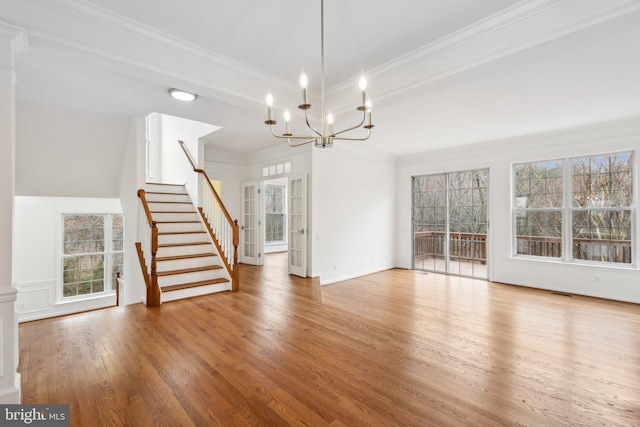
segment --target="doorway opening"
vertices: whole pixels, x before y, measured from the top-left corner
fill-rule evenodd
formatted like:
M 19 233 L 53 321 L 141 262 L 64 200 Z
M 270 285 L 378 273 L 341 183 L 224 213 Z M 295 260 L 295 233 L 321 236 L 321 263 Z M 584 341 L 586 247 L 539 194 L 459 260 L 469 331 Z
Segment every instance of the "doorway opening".
M 288 220 L 287 198 L 288 178 L 284 177 L 275 179 L 264 181 L 263 185 L 264 191 L 264 225 L 263 229 L 264 237 L 264 254 L 288 252 L 287 228 Z
M 288 273 L 302 277 L 307 277 L 307 204 L 306 200 L 307 188 L 306 175 L 299 177 L 284 177 L 262 181 L 245 182 L 242 186 L 242 222 L 240 226 L 240 262 L 253 265 L 264 265 L 266 253 L 286 253 L 288 261 Z

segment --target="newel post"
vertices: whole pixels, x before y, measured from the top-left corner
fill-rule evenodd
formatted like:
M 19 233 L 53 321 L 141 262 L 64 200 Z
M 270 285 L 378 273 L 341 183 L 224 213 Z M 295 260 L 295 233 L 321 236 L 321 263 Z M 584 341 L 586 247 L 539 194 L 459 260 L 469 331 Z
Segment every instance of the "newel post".
M 152 224 L 151 247 L 151 286 L 147 290 L 147 306 L 159 306 L 161 302 L 160 301 L 160 294 L 158 282 L 157 267 L 156 255 L 158 248 L 158 233 L 157 222 L 153 220 Z
M 237 291 L 239 288 L 239 271 L 238 256 L 239 234 L 239 229 L 238 220 L 236 219 L 233 224 L 233 244 L 234 248 L 233 259 L 232 285 L 232 291 Z

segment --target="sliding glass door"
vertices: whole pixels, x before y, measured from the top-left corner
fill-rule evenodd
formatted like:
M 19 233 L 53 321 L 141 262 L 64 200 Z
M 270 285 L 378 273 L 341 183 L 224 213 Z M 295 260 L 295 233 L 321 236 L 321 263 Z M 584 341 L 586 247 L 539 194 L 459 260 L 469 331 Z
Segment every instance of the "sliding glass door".
M 413 177 L 413 267 L 415 269 L 486 279 L 487 275 L 488 184 L 488 169 L 479 169 L 441 174 Z

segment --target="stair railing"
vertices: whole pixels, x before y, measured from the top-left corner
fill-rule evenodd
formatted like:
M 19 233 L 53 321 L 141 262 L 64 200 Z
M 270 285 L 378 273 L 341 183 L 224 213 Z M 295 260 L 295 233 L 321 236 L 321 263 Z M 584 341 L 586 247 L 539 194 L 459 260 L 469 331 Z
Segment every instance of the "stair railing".
M 232 280 L 232 291 L 237 291 L 239 288 L 239 275 L 238 258 L 239 230 L 238 221 L 232 219 L 205 171 L 197 167 L 193 159 L 183 141 L 178 141 L 181 147 L 192 167 L 193 171 L 199 174 L 201 194 L 198 209 L 218 251 Z
M 153 220 L 146 198 L 144 189 L 140 189 L 138 192 L 142 207 L 139 211 L 139 220 L 138 229 L 140 233 L 140 242 L 135 243 L 146 286 L 146 306 L 159 306 L 161 303 L 161 292 L 158 284 L 157 265 L 156 255 L 158 248 L 158 233 L 157 222 Z

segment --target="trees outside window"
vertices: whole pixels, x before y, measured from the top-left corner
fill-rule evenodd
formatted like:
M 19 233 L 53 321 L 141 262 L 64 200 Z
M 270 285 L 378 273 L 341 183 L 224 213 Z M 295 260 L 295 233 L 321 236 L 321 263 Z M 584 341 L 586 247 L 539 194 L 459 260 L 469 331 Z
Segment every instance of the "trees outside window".
M 107 293 L 115 289 L 115 273 L 122 270 L 124 226 L 123 221 L 123 215 L 115 214 L 63 214 L 62 265 L 62 298 L 76 298 Z
M 265 244 L 276 243 L 282 243 L 286 241 L 286 213 L 286 185 L 274 184 L 267 183 L 265 186 Z
M 514 239 L 514 254 L 552 258 L 568 261 L 574 260 L 622 264 L 632 264 L 633 233 L 632 224 L 635 213 L 633 205 L 633 157 L 631 152 L 537 162 L 514 165 L 514 191 L 513 208 L 515 232 Z

